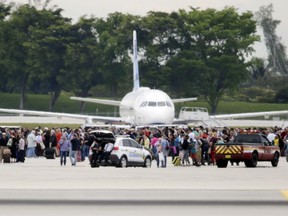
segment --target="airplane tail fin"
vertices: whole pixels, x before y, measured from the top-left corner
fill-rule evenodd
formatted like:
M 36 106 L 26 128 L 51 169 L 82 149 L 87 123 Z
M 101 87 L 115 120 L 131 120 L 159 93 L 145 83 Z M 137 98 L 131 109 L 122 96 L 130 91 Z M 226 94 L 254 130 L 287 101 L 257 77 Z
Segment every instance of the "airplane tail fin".
M 133 91 L 137 90 L 140 86 L 139 73 L 138 63 L 137 54 L 137 39 L 136 32 L 134 29 L 133 34 Z

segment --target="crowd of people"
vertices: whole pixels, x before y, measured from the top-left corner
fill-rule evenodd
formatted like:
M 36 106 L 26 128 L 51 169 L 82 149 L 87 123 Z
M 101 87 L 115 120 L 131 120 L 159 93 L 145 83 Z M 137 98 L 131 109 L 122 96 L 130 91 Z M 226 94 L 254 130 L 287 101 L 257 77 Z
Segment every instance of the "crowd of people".
M 169 155 L 174 162 L 176 155 L 180 160 L 180 165 L 187 166 L 215 165 L 215 144 L 219 142 L 232 142 L 236 135 L 240 133 L 261 133 L 266 135 L 269 141 L 280 148 L 281 156 L 288 154 L 288 147 L 287 143 L 288 137 L 288 128 L 248 128 L 244 129 L 238 128 L 205 128 L 201 127 L 164 127 L 160 128 L 154 127 L 145 127 L 136 130 L 135 128 L 125 129 L 111 127 L 111 131 L 116 135 L 124 135 L 129 136 L 148 149 L 153 153 L 157 162 L 157 167 L 167 167 L 167 159 Z M 24 162 L 26 158 L 38 157 L 45 156 L 45 149 L 53 149 L 54 154 L 60 158 L 60 165 L 66 165 L 67 161 L 66 157 L 69 155 L 71 165 L 75 166 L 77 162 L 82 161 L 89 157 L 91 150 L 91 146 L 95 146 L 95 137 L 88 133 L 92 128 L 83 129 L 79 128 L 75 129 L 67 128 L 53 128 L 51 129 L 38 127 L 31 130 L 24 128 L 15 129 L 6 127 L 7 128 L 0 128 L 0 160 L 1 164 L 5 150 L 10 149 L 10 159 L 15 162 Z

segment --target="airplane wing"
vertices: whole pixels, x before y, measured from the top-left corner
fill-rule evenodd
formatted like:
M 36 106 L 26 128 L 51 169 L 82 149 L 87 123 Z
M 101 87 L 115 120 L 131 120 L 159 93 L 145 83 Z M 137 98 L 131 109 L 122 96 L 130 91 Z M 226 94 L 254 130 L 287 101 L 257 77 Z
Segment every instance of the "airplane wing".
M 245 118 L 261 116 L 266 117 L 264 116 L 269 116 L 278 115 L 276 116 L 288 114 L 288 110 L 283 110 L 285 111 L 273 111 L 259 112 L 241 113 L 232 114 L 214 115 L 210 115 L 210 118 L 219 119 L 230 119 Z
M 123 118 L 119 117 L 100 116 L 96 116 L 79 114 L 74 114 L 64 113 L 54 112 L 38 111 L 28 110 L 10 109 L 6 109 L 0 108 L 0 112 L 9 113 L 13 113 L 25 115 L 40 116 L 59 117 L 59 118 L 64 117 L 74 118 L 78 119 L 82 119 L 86 121 L 87 122 L 92 122 L 92 120 L 96 120 L 104 122 L 107 121 L 125 121 Z
M 109 105 L 116 106 L 120 106 L 120 102 L 122 101 L 111 100 L 99 99 L 95 98 L 91 98 L 75 97 L 70 97 L 70 99 L 79 101 L 88 102 L 96 103 L 100 104 Z
M 172 99 L 172 102 L 175 103 L 186 102 L 191 101 L 195 101 L 198 99 L 196 98 L 180 98 L 178 99 Z

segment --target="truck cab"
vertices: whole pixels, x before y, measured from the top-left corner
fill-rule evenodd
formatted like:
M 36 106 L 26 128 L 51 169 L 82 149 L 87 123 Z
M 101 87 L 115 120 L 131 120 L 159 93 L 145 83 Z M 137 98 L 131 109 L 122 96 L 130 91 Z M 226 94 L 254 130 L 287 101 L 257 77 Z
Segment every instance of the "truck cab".
M 271 161 L 273 167 L 277 167 L 280 155 L 280 151 L 279 147 L 275 146 L 269 141 L 265 135 L 259 134 L 238 134 L 232 142 L 224 143 L 220 144 L 216 144 L 215 151 L 215 156 L 217 167 L 222 168 L 227 167 L 228 161 L 237 162 L 244 162 L 246 167 L 256 167 L 258 161 Z

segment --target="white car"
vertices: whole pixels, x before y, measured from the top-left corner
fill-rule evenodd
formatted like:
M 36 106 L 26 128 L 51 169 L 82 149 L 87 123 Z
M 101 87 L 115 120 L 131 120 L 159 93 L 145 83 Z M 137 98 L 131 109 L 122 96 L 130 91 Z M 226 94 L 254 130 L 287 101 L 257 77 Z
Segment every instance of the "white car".
M 114 145 L 113 151 L 111 152 L 110 159 L 112 163 L 116 166 L 121 167 L 134 166 L 151 167 L 152 157 L 151 153 L 149 151 L 139 144 L 134 140 L 129 137 L 123 137 L 119 136 L 121 137 L 116 137 L 116 141 Z
M 152 156 L 151 152 L 146 149 L 128 136 L 119 136 L 115 137 L 111 131 L 103 130 L 94 130 L 89 133 L 94 135 L 96 139 L 102 146 L 103 149 L 106 142 L 110 141 L 114 141 L 114 147 L 109 157 L 109 164 L 102 161 L 95 162 L 90 160 L 91 167 L 106 166 L 126 167 L 131 166 L 151 167 L 152 160 Z

